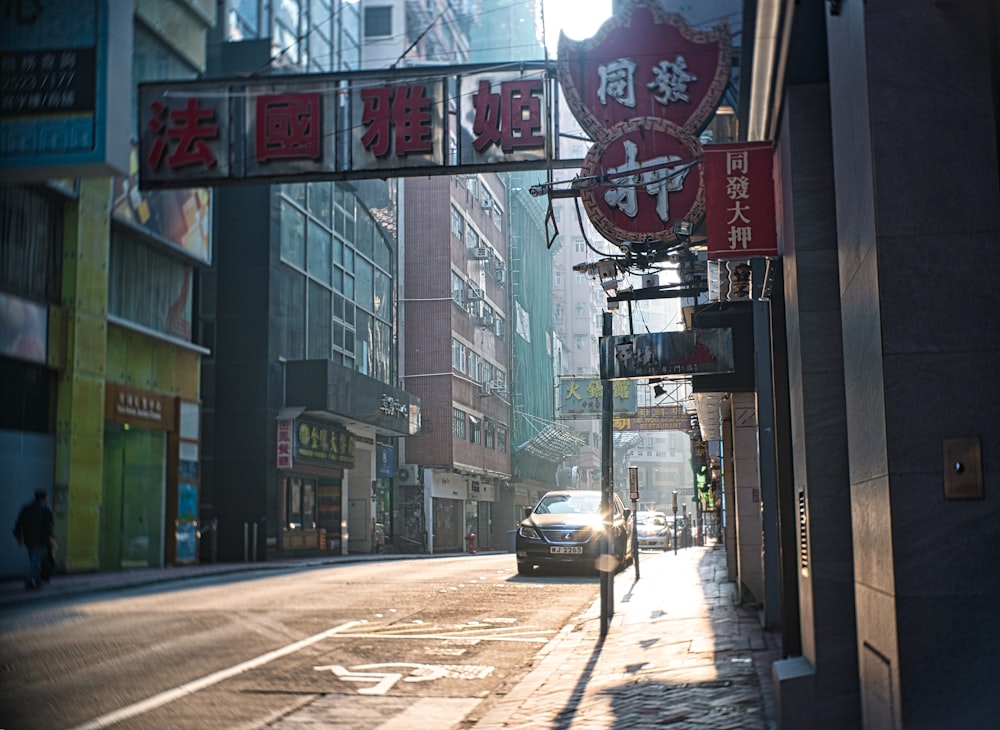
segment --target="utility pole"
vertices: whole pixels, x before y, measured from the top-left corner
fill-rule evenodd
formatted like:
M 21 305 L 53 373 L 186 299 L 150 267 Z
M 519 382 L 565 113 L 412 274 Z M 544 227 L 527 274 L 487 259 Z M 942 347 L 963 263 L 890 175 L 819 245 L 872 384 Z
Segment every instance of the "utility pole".
M 612 544 L 613 540 L 610 532 L 612 524 L 613 484 L 613 437 L 612 426 L 613 400 L 613 382 L 606 378 L 602 383 L 602 472 L 601 513 L 604 527 L 602 553 L 600 561 L 601 612 L 600 635 L 606 637 L 613 612 L 613 595 Z M 610 337 L 613 332 L 613 320 L 610 312 L 603 312 L 603 337 Z

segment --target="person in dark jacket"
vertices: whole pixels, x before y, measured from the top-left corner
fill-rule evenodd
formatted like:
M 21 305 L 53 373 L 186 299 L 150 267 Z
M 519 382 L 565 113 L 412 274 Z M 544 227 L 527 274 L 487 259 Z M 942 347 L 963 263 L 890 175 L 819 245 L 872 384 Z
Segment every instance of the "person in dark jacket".
M 33 589 L 40 587 L 42 578 L 42 566 L 53 547 L 53 537 L 54 519 L 53 514 L 47 503 L 47 491 L 36 489 L 34 501 L 27 504 L 20 511 L 13 531 L 19 545 L 25 546 L 28 552 L 29 563 L 25 578 L 26 588 Z

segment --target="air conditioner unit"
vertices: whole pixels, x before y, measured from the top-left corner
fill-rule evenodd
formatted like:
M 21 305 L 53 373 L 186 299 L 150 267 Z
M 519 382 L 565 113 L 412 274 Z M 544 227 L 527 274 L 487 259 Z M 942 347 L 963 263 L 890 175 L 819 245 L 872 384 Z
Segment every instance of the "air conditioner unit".
M 487 310 L 482 313 L 479 318 L 480 323 L 485 327 L 492 326 L 495 320 L 493 311 Z
M 480 259 L 488 259 L 490 256 L 490 252 L 488 247 L 483 246 L 479 246 L 472 249 L 473 258 Z
M 505 269 L 499 266 L 494 270 L 494 276 L 496 280 L 499 284 L 503 284 L 505 280 Z
M 491 383 L 484 382 L 479 384 L 479 395 L 482 397 L 490 396 L 495 392 L 492 388 Z
M 475 301 L 482 300 L 484 296 L 483 291 L 476 286 L 470 283 L 469 285 L 468 298 L 469 301 Z
M 402 464 L 397 471 L 397 479 L 401 486 L 420 486 L 420 467 L 416 464 Z
M 503 396 L 506 396 L 508 393 L 506 385 L 503 381 L 493 381 L 490 386 L 493 393 Z

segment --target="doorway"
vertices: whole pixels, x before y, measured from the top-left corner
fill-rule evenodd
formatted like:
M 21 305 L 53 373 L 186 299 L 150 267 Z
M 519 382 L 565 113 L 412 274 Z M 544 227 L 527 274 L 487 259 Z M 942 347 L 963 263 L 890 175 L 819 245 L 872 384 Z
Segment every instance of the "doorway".
M 101 514 L 101 538 L 100 561 L 104 569 L 123 569 L 143 567 L 162 567 L 164 563 L 164 540 L 166 457 L 166 433 L 162 431 L 127 427 L 120 424 L 107 423 L 104 436 L 104 490 Z

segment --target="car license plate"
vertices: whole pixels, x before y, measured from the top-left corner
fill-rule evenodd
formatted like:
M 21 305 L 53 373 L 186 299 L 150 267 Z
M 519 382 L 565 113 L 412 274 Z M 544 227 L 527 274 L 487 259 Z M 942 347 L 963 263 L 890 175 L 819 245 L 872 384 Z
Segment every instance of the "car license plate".
M 583 550 L 582 546 L 550 546 L 550 554 L 582 554 Z

